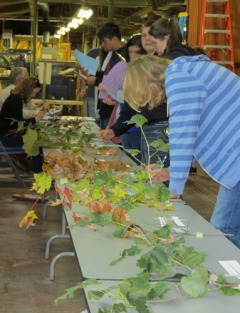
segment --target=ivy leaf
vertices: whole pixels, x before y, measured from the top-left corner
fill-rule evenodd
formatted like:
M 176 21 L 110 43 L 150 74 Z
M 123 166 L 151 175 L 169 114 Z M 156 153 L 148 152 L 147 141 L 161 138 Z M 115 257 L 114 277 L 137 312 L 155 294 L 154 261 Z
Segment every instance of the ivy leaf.
M 149 145 L 155 148 L 159 151 L 159 150 L 165 152 L 167 152 L 168 151 L 170 147 L 169 143 L 164 143 L 162 139 L 158 139 L 154 141 Z
M 207 286 L 208 280 L 208 272 L 205 268 L 201 267 L 197 267 L 192 271 L 191 276 L 192 277 L 183 277 L 181 280 L 181 285 L 183 289 L 185 292 L 193 297 L 197 298 L 201 297 L 205 295 L 209 292 L 209 287 Z
M 140 275 L 137 277 L 133 277 L 127 278 L 123 280 L 123 283 L 130 283 L 131 285 L 130 289 L 129 290 L 129 295 L 132 295 L 140 292 L 144 292 L 150 290 L 151 288 L 151 286 L 149 282 L 149 275 L 145 273 L 141 275 Z
M 88 292 L 87 296 L 89 300 L 93 299 L 98 301 L 103 297 L 105 293 L 102 291 L 88 291 Z
M 123 312 L 127 312 L 126 307 L 123 303 L 118 303 L 120 304 L 114 304 L 113 307 L 113 312 L 118 313 Z
M 124 237 L 124 236 L 126 233 L 128 228 L 126 226 L 122 226 L 119 228 L 111 234 L 111 236 L 118 239 L 122 237 Z
M 126 214 L 130 212 L 131 210 L 136 209 L 136 206 L 135 206 L 128 202 L 123 199 L 120 200 L 119 209 L 124 208 L 125 208 L 125 212 Z
M 130 304 L 135 307 L 137 312 L 142 313 L 150 313 L 148 306 L 146 304 L 146 298 L 143 296 L 141 296 L 137 299 L 130 298 L 128 295 L 127 298 Z
M 137 124 L 135 125 L 140 127 L 147 122 L 149 121 L 142 115 L 138 114 L 137 114 L 133 116 L 132 117 L 130 120 L 131 121 L 127 121 L 124 123 L 131 124 Z
M 240 290 L 238 289 L 234 289 L 230 287 L 223 287 L 217 290 L 223 295 L 234 296 L 240 295 Z M 227 283 L 225 279 L 224 279 L 222 275 L 218 275 L 218 283 L 223 285 L 227 285 Z M 216 287 L 220 287 L 218 286 L 216 285 Z
M 156 283 L 147 295 L 146 299 L 150 301 L 151 300 L 157 297 L 161 299 L 163 299 L 166 292 L 167 293 L 170 289 L 171 291 L 171 288 L 167 288 L 168 283 L 166 282 L 159 282 L 157 283 Z
M 205 252 L 201 253 L 193 252 L 192 253 L 188 255 L 188 256 L 184 262 L 183 264 L 188 266 L 191 267 L 195 266 L 204 262 L 207 255 L 207 253 Z
M 159 245 L 158 245 L 154 247 L 150 252 L 151 259 L 153 263 L 157 269 L 160 268 L 166 264 L 167 262 L 168 264 L 168 258 L 165 251 L 163 247 Z

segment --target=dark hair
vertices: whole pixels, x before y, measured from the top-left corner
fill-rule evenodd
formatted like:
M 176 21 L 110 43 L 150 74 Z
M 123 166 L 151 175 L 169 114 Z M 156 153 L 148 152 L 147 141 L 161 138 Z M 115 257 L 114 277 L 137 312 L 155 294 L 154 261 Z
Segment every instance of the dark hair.
M 200 54 L 206 55 L 206 53 L 204 49 L 199 46 L 197 46 L 193 47 L 194 50 L 196 55 L 202 55 Z
M 154 38 L 163 40 L 166 35 L 170 36 L 169 37 L 168 41 L 167 46 L 162 56 L 168 55 L 175 46 L 181 45 L 182 41 L 182 35 L 181 30 L 176 19 L 169 19 L 171 20 L 161 18 L 154 22 L 151 27 L 149 31 L 149 34 L 154 37 Z
M 128 49 L 131 46 L 138 46 L 140 49 L 139 54 L 145 54 L 145 51 L 142 46 L 141 39 L 141 35 L 136 35 L 134 36 L 129 40 L 125 46 L 124 52 L 123 55 L 127 62 L 131 61 L 130 60 Z
M 23 99 L 25 103 L 28 103 L 31 99 L 31 95 L 33 91 L 33 89 L 38 88 L 42 87 L 41 86 L 37 77 L 33 76 L 31 76 L 21 82 L 15 89 L 10 92 L 13 94 L 20 94 L 21 98 Z
M 111 40 L 112 40 L 113 37 L 117 37 L 120 41 L 121 39 L 121 33 L 119 27 L 113 23 L 107 23 L 102 26 L 97 35 L 100 40 L 104 40 L 102 39 L 107 38 Z
M 142 27 L 142 29 L 147 27 L 151 27 L 154 22 L 152 19 L 151 21 L 149 21 L 145 22 L 145 23 Z

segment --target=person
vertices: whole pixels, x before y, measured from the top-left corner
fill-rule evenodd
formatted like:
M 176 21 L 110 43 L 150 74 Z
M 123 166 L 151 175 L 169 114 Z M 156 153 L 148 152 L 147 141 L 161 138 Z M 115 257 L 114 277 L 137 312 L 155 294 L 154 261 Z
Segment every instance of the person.
M 87 91 L 86 88 L 86 83 L 84 79 L 82 79 L 82 84 L 81 95 L 80 95 L 82 99 L 87 99 L 87 108 L 88 116 L 91 117 L 96 118 L 95 109 L 95 93 L 94 86 L 90 85 L 89 84 Z M 96 47 L 98 48 L 93 48 L 88 51 L 87 55 L 91 57 L 96 59 L 99 56 L 100 52 L 100 47 Z
M 197 46 L 193 47 L 194 50 L 196 55 L 202 55 L 200 54 L 206 55 L 206 53 L 204 49 L 205 48 L 203 48 L 199 46 Z
M 17 86 L 24 80 L 27 78 L 28 78 L 28 73 L 26 68 L 18 67 L 12 69 L 9 78 L 11 83 L 9 86 L 2 90 L 2 91 L 0 94 L 0 111 L 2 108 L 3 104 L 10 94 L 13 89 Z
M 185 55 L 195 55 L 194 50 L 190 47 L 182 45 L 182 34 L 179 25 L 175 19 L 161 19 L 151 23 L 151 26 L 143 27 L 144 33 L 148 27 L 149 39 L 152 45 L 152 49 L 165 58 L 172 59 Z M 149 122 L 143 125 L 143 129 L 144 135 L 141 136 L 141 159 L 142 163 L 148 163 L 148 145 L 159 138 L 166 142 L 169 140 L 164 131 L 168 126 L 167 105 L 166 103 L 156 107 L 152 110 L 150 110 L 148 105 L 144 107 L 140 108 L 140 112 Z M 103 140 L 109 140 L 115 136 L 119 136 L 126 132 L 132 125 L 128 125 L 124 122 L 131 119 L 137 112 L 129 106 L 127 102 L 125 102 L 122 110 L 120 113 L 120 117 L 115 124 L 106 133 Z M 164 159 L 167 153 L 159 150 L 157 153 L 154 147 L 150 146 L 150 163 L 156 163 L 159 158 Z M 148 55 L 152 55 L 153 54 L 152 50 L 149 50 Z M 169 163 L 169 157 L 166 161 L 166 167 Z M 163 43 L 159 45 L 158 41 L 161 42 L 164 37 Z
M 90 76 L 85 78 L 85 82 L 89 85 L 93 85 L 98 86 L 102 82 L 103 76 L 108 74 L 108 72 L 121 60 L 115 52 L 122 55 L 123 53 L 125 44 L 121 40 L 121 33 L 119 27 L 113 23 L 106 23 L 101 28 L 98 33 L 98 37 L 101 41 L 101 46 L 104 51 L 111 52 L 108 59 L 107 57 L 104 61 L 109 60 L 105 69 L 101 71 L 97 71 L 96 76 Z M 99 112 L 100 118 L 100 129 L 106 129 L 112 112 L 113 110 L 113 106 L 110 106 L 100 101 L 100 108 Z
M 4 103 L 2 109 L 0 113 L 0 137 L 2 142 L 4 146 L 9 147 L 23 147 L 23 138 L 21 132 L 15 133 L 11 133 L 11 131 L 18 128 L 17 122 L 12 122 L 11 118 L 20 121 L 25 121 L 27 125 L 30 123 L 34 124 L 42 118 L 45 114 L 46 110 L 41 111 L 34 117 L 26 119 L 23 118 L 23 104 L 29 102 L 33 98 L 40 87 L 39 81 L 37 77 L 29 77 L 22 81 L 11 93 Z M 41 147 L 38 156 L 32 156 L 33 165 L 33 169 L 34 173 L 38 173 L 42 171 L 43 158 L 42 153 Z
M 240 78 L 228 69 L 212 62 L 207 56 L 200 55 L 192 57 L 188 56 L 177 58 L 172 62 L 168 60 L 151 56 L 139 56 L 130 62 L 127 69 L 123 87 L 124 98 L 136 109 L 149 103 L 150 109 L 160 105 L 168 100 L 170 132 L 169 138 L 170 146 L 170 161 L 171 165 L 169 169 L 156 170 L 154 165 L 150 165 L 150 172 L 154 179 L 162 181 L 170 180 L 170 186 L 171 198 L 179 198 L 183 193 L 185 184 L 188 178 L 190 166 L 197 160 L 201 166 L 213 179 L 219 183 L 220 187 L 216 204 L 210 223 L 226 234 L 234 234 L 233 237 L 226 237 L 240 248 L 240 180 L 239 172 L 240 164 L 240 145 L 239 141 L 240 127 Z
M 125 149 L 134 149 L 141 150 L 141 146 L 140 142 L 141 138 L 141 130 L 139 127 L 133 126 L 125 133 L 121 137 L 121 141 L 124 148 L 124 152 L 138 164 L 141 159 L 141 153 L 139 153 L 133 158 Z M 115 105 L 110 121 L 112 120 L 116 122 L 119 115 L 118 110 L 122 110 L 124 100 L 123 96 L 122 87 L 114 95 L 105 90 L 100 83 L 99 88 L 100 90 L 110 95 L 102 100 L 109 105 Z M 141 35 L 134 35 L 127 43 L 123 55 L 127 63 L 130 62 L 131 58 L 138 54 L 145 54 L 145 51 L 142 46 L 141 39 Z M 118 144 L 120 142 L 115 141 L 115 137 L 111 139 Z M 115 119 L 113 118 L 113 114 L 115 114 Z M 123 78 L 119 77 L 119 81 Z M 108 126 L 110 129 L 110 122 Z

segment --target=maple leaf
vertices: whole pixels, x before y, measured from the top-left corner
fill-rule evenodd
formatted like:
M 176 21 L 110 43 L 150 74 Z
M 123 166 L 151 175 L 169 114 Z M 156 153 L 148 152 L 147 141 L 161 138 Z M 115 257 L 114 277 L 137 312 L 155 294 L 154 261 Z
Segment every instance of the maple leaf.
M 69 188 L 66 186 L 64 188 L 64 195 L 66 195 L 70 203 L 72 202 L 73 198 L 73 197 L 70 192 Z
M 35 182 L 33 184 L 31 189 L 29 190 L 35 190 L 39 193 L 42 194 L 46 191 L 44 190 L 49 190 L 51 186 L 51 182 L 52 182 L 51 176 L 50 176 L 45 173 L 43 175 L 41 174 L 34 174 L 34 176 Z
M 79 203 L 84 202 L 82 203 L 87 204 L 88 200 L 89 193 L 89 189 L 83 189 L 85 190 L 78 191 L 77 190 L 76 195 L 79 199 L 80 200 Z
M 51 206 L 56 206 L 60 204 L 63 204 L 63 200 L 57 199 L 56 198 L 56 202 L 51 201 L 50 207 Z
M 127 217 L 125 213 L 125 208 L 120 209 L 117 207 L 116 207 L 113 212 L 112 217 L 112 221 L 116 215 L 117 217 L 117 222 L 120 223 L 123 221 L 126 221 L 127 219 Z
M 30 226 L 35 226 L 35 223 L 33 223 L 34 220 L 39 218 L 35 214 L 34 210 L 29 210 L 31 211 L 28 211 L 26 215 L 22 220 L 19 225 L 19 227 L 25 226 L 25 230 L 26 229 Z
M 85 217 L 84 219 L 80 217 L 73 212 L 73 215 L 72 215 L 74 219 L 75 224 L 77 221 L 83 221 L 81 220 L 85 221 L 89 220 L 89 217 Z M 96 229 L 94 225 L 95 224 L 88 224 L 90 225 L 85 225 L 88 227 L 94 230 L 95 232 L 96 230 Z M 80 225 L 79 225 L 80 227 L 82 226 Z
M 38 135 L 37 130 L 28 129 L 25 135 L 22 136 L 24 145 L 23 144 L 23 149 L 24 149 L 28 156 L 35 156 L 39 154 L 39 148 L 35 143 L 38 137 Z

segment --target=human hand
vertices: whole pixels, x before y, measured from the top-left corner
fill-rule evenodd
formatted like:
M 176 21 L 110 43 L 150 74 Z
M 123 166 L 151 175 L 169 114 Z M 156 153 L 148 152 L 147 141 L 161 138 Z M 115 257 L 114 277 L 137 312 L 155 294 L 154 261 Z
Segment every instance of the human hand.
M 179 199 L 180 197 L 180 195 L 171 194 L 170 197 L 170 199 Z
M 88 69 L 85 70 L 85 68 L 80 66 L 81 73 L 84 75 L 88 77 L 89 76 L 91 75 L 88 73 Z
M 102 141 L 107 142 L 109 140 L 110 140 L 115 137 L 115 134 L 113 130 L 111 129 L 106 129 L 108 130 L 104 130 L 100 131 L 99 135 L 99 139 L 100 137 Z
M 108 96 L 104 98 L 103 101 L 105 103 L 108 105 L 115 105 L 116 101 L 114 100 L 109 96 Z
M 81 99 L 85 100 L 86 98 L 87 92 L 86 94 L 86 89 L 84 90 L 82 90 L 80 94 Z
M 106 93 L 108 91 L 102 87 L 102 83 L 100 83 L 98 87 L 99 90 Z
M 54 114 L 56 116 L 61 116 L 62 114 L 62 110 Z
M 47 110 L 41 110 L 35 117 L 36 122 L 40 120 L 47 112 Z
M 164 168 L 160 169 L 162 170 L 156 169 L 156 164 L 153 164 L 149 166 L 149 171 L 151 176 L 153 180 L 164 182 L 169 180 L 170 178 L 170 174 L 169 170 L 168 170 Z
M 94 85 L 96 80 L 96 77 L 94 76 L 90 76 L 86 78 L 84 78 L 84 80 L 86 83 L 86 84 L 90 85 Z

